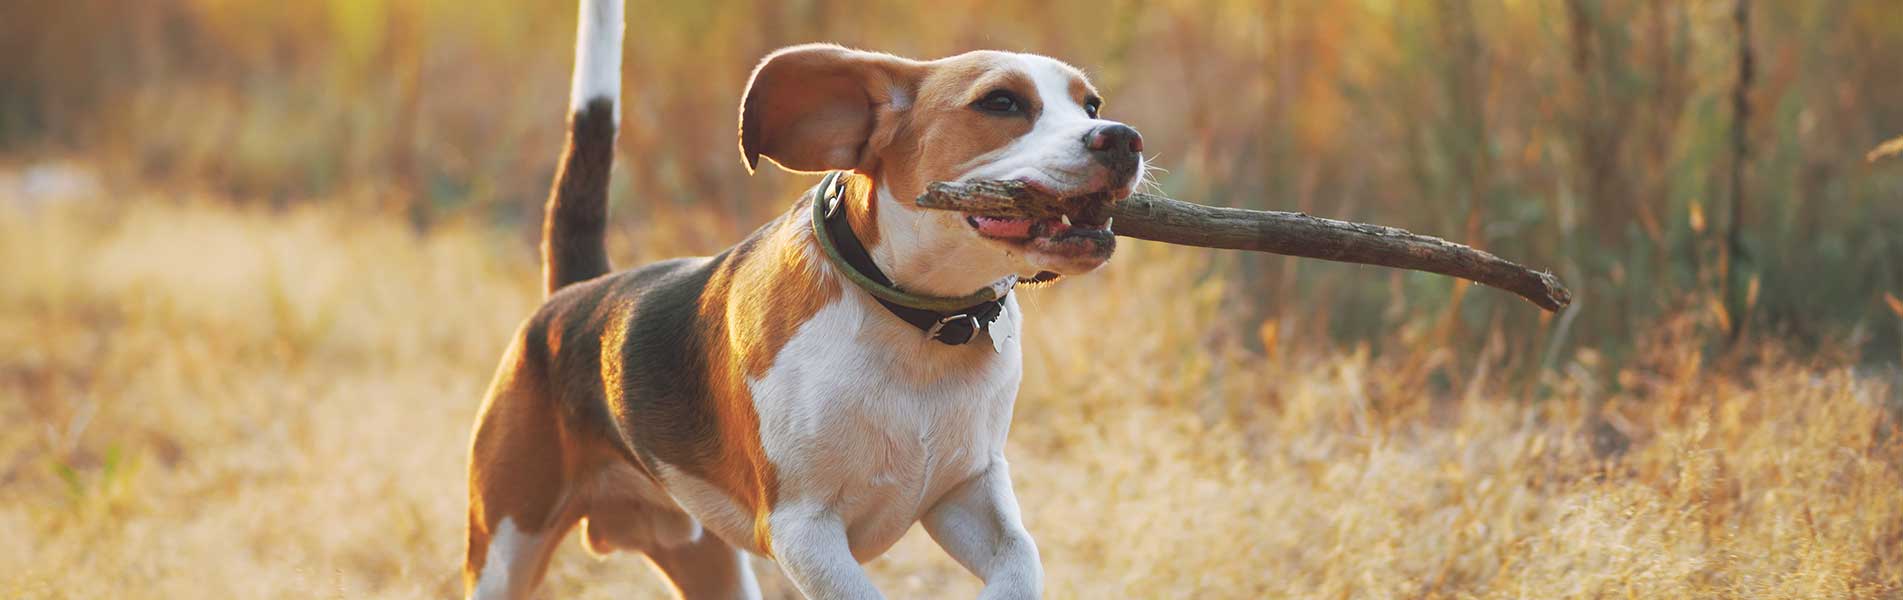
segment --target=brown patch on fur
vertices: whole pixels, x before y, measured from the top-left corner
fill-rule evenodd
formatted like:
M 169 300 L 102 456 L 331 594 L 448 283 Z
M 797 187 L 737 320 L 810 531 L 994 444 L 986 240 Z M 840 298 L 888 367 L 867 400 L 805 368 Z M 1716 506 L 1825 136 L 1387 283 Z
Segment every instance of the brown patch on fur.
M 524 329 L 506 353 L 478 416 L 470 448 L 470 473 L 469 520 L 464 577 L 466 589 L 473 589 L 486 560 L 492 536 L 503 518 L 511 518 L 525 534 L 556 530 L 556 540 L 574 523 L 574 517 L 561 514 L 562 495 L 569 470 L 567 445 L 569 440 L 558 423 L 559 415 L 549 396 L 545 370 L 524 352 L 526 345 L 533 343 Z M 544 569 L 550 553 L 543 549 L 534 557 L 536 574 Z
M 760 552 L 770 552 L 771 544 L 768 518 L 778 495 L 778 479 L 759 438 L 759 422 L 746 380 L 763 376 L 801 325 L 826 305 L 838 299 L 843 291 L 834 279 L 823 277 L 813 235 L 803 216 L 809 205 L 804 202 L 731 253 L 707 284 L 700 303 L 700 321 L 723 337 L 708 344 L 708 377 L 720 431 L 727 432 L 718 443 L 716 458 L 701 475 L 754 514 L 754 543 Z
M 466 556 L 463 576 L 466 590 L 473 590 L 487 562 L 487 554 L 497 528 L 506 517 L 525 535 L 543 535 L 540 547 L 527 549 L 531 579 L 539 582 L 556 547 L 593 506 L 587 481 L 614 463 L 632 463 L 645 474 L 645 468 L 627 452 L 617 448 L 612 441 L 571 420 L 571 412 L 562 409 L 557 384 L 551 381 L 547 360 L 550 347 L 536 345 L 541 338 L 559 345 L 560 334 L 531 335 L 540 325 L 533 322 L 521 329 L 506 352 L 477 419 L 470 448 L 470 488 Z M 550 332 L 563 331 L 557 322 Z
M 875 176 L 903 202 L 916 197 L 930 181 L 955 179 L 972 159 L 1002 148 L 1031 131 L 1042 106 L 1033 80 L 1005 53 L 979 51 L 933 61 L 916 87 L 917 92 L 911 109 L 888 125 L 892 141 L 878 160 Z M 997 88 L 1014 92 L 1029 104 L 1022 115 L 996 115 L 973 110 L 970 105 Z
M 784 48 L 766 57 L 752 73 L 741 105 L 740 148 L 750 171 L 764 155 L 788 170 L 810 172 L 863 168 L 880 147 L 873 130 L 900 108 L 922 68 L 922 63 L 885 54 L 852 50 L 832 44 L 810 44 Z
M 1068 92 L 1073 100 L 1082 105 L 1088 97 L 1097 97 L 1101 102 L 1101 97 L 1096 90 L 1081 74 L 1073 73 L 1070 82 Z
M 735 270 L 731 294 L 750 302 L 742 307 L 728 306 L 727 321 L 732 328 L 728 336 L 744 363 L 746 376 L 756 378 L 764 375 L 795 332 L 822 308 L 840 297 L 842 289 L 835 279 L 823 275 L 822 267 L 825 263 L 808 222 L 790 213 L 766 238 L 752 257 Z
M 548 533 L 549 549 L 594 508 L 598 476 L 617 463 L 632 465 L 641 476 L 653 477 L 652 461 L 661 461 L 714 486 L 754 517 L 752 538 L 726 540 L 762 552 L 771 551 L 768 517 L 780 490 L 776 474 L 765 453 L 747 379 L 765 372 L 799 326 L 842 292 L 837 283 L 822 276 L 804 204 L 716 259 L 670 261 L 569 286 L 552 296 L 523 327 L 503 360 L 477 424 L 470 451 L 470 507 L 465 582 L 472 586 L 481 573 L 495 528 L 506 517 L 525 533 Z M 540 547 L 530 557 L 538 574 L 547 556 Z
M 845 177 L 845 186 L 842 210 L 846 211 L 845 217 L 854 234 L 866 248 L 870 249 L 878 244 L 880 236 L 877 220 L 878 201 L 875 192 L 876 186 L 868 176 L 848 173 Z

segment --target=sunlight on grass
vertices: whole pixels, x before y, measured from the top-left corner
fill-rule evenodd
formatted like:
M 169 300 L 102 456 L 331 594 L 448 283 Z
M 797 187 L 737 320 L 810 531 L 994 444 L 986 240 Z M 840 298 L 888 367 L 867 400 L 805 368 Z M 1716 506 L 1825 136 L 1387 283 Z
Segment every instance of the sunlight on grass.
M 1295 211 L 1411 228 L 1556 273 L 1580 298 L 1569 313 L 1546 315 L 1503 293 L 1426 274 L 1129 242 L 1101 272 L 1026 293 L 1026 371 L 1009 450 L 1027 523 L 1040 542 L 1051 598 L 1874 598 L 1903 598 L 1903 207 L 1903 92 L 1903 2 L 1470 2 L 1173 0 L 1168 2 L 839 3 L 835 2 L 630 2 L 609 234 L 617 266 L 720 250 L 779 212 L 813 178 L 766 169 L 747 177 L 735 149 L 735 113 L 751 66 L 776 47 L 821 40 L 925 59 L 981 48 L 1043 53 L 1080 66 L 1108 100 L 1105 115 L 1143 130 L 1156 192 L 1206 204 Z M 0 28 L 0 326 L 0 597 L 454 597 L 459 595 L 468 429 L 506 338 L 540 300 L 535 248 L 569 91 L 576 4 L 483 0 L 98 0 L 11 3 Z M 869 568 L 892 598 L 972 598 L 979 584 L 916 531 Z M 591 559 L 572 541 L 557 556 L 543 597 L 659 598 L 665 590 L 637 556 Z M 1747 7 L 1757 77 L 1742 91 L 1735 8 Z M 793 597 L 770 563 L 756 563 L 769 598 Z M 1740 123 L 1731 102 L 1740 90 L 1756 109 Z
M 1284 346 L 1268 358 L 1244 350 L 1204 251 L 1130 243 L 1104 272 L 1026 293 L 1028 368 L 1009 450 L 1027 521 L 1040 543 L 1052 598 L 1367 597 L 1878 597 L 1903 591 L 1903 437 L 1886 407 L 1898 392 L 1848 369 L 1788 358 L 1772 346 L 1719 366 L 1703 358 L 1695 316 L 1661 322 L 1631 364 L 1608 374 L 1574 360 L 1548 378 L 1552 396 L 1532 401 L 1484 376 L 1465 393 L 1423 393 L 1418 362 L 1436 354 Z M 334 207 L 264 213 L 212 201 L 153 198 L 11 210 L 0 223 L 0 529 L 0 595 L 34 597 L 438 597 L 458 594 L 467 434 L 483 386 L 509 332 L 538 300 L 533 247 L 520 238 L 455 225 L 419 235 L 399 221 Z M 978 585 L 917 531 L 869 568 L 892 597 L 972 597 Z M 571 540 L 554 560 L 547 597 L 653 597 L 664 590 L 634 555 L 592 560 Z M 667 222 L 620 228 L 614 245 L 662 255 Z M 757 564 L 770 593 L 791 594 L 769 564 Z

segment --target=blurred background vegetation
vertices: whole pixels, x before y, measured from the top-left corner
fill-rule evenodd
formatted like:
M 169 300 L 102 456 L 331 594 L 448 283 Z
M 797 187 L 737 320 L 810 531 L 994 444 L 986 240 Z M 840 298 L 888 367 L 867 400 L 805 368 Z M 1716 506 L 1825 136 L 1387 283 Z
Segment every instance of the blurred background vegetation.
M 722 249 L 785 208 L 812 177 L 744 172 L 736 147 L 736 109 L 749 68 L 774 47 L 821 39 L 927 59 L 979 47 L 1047 53 L 1085 68 L 1108 96 L 1105 114 L 1141 128 L 1167 194 L 1196 202 L 1289 210 L 1393 225 L 1472 244 L 1558 274 L 1577 295 L 1572 311 L 1548 316 L 1512 296 L 1425 274 L 1132 242 L 1101 273 L 1026 293 L 1025 375 L 1010 440 L 1014 479 L 1055 598 L 1386 597 L 1898 598 L 1903 581 L 1903 159 L 1872 148 L 1903 149 L 1903 3 L 1896 0 L 1212 0 L 883 3 L 629 1 L 622 126 L 609 240 L 617 265 Z M 448 597 L 460 590 L 467 428 L 510 330 L 540 301 L 534 242 L 562 134 L 574 27 L 573 0 L 0 0 L 0 541 L 0 597 Z M 893 597 L 973 597 L 978 582 L 917 532 L 868 568 Z M 587 561 L 578 543 L 564 543 L 545 589 L 552 598 L 660 597 L 666 589 L 630 555 Z M 769 598 L 796 597 L 771 564 L 754 562 Z
M 1903 160 L 1865 161 L 1865 152 L 1903 131 L 1903 3 L 1881 0 L 1751 2 L 1741 43 L 1740 4 L 1729 0 L 1359 1 L 1234 0 L 869 3 L 830 1 L 632 2 L 625 56 L 626 105 L 612 219 L 625 234 L 634 222 L 681 222 L 675 246 L 714 252 L 781 210 L 806 179 L 773 172 L 746 177 L 735 149 L 735 110 L 748 69 L 778 46 L 821 39 L 927 59 L 981 47 L 1038 52 L 1069 60 L 1088 71 L 1110 99 L 1105 113 L 1143 130 L 1168 194 L 1203 203 L 1287 210 L 1394 225 L 1471 244 L 1557 273 L 1577 292 L 1574 312 L 1547 316 L 1511 297 L 1433 276 L 1258 256 L 1222 255 L 1199 277 L 1225 279 L 1240 343 L 1260 350 L 1280 345 L 1479 348 L 1523 378 L 1584 346 L 1618 359 L 1659 314 L 1708 310 L 1714 351 L 1736 335 L 1786 338 L 1797 348 L 1851 353 L 1867 363 L 1893 364 L 1903 345 L 1884 296 L 1903 287 Z M 493 224 L 532 239 L 560 140 L 574 24 L 573 3 L 464 0 L 253 2 L 234 0 L 68 0 L 11 3 L 0 23 L 0 160 L 79 156 L 106 174 L 107 187 L 204 191 L 278 208 L 320 201 L 402 216 L 421 232 L 450 222 Z

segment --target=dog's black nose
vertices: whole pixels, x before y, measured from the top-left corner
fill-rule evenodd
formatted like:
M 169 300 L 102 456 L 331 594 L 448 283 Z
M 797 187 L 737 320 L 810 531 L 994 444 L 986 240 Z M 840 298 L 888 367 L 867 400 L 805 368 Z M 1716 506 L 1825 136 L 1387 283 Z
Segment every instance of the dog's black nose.
M 1143 148 L 1142 136 L 1134 129 L 1124 124 L 1110 124 L 1091 130 L 1084 138 L 1085 145 L 1096 159 L 1114 170 L 1121 172 L 1133 172 Z
M 1093 152 L 1113 154 L 1139 154 L 1144 149 L 1141 134 L 1127 125 L 1119 124 L 1112 124 L 1094 129 L 1086 136 L 1087 147 Z

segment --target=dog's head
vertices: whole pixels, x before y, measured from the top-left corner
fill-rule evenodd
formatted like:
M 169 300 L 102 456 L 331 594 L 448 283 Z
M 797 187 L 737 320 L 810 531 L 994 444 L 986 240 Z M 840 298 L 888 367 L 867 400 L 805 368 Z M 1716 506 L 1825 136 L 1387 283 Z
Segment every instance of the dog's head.
M 768 56 L 753 72 L 741 109 L 740 148 L 751 170 L 762 156 L 792 171 L 849 170 L 867 176 L 874 185 L 852 206 L 855 228 L 903 287 L 925 293 L 961 295 L 1009 275 L 1041 279 L 1087 272 L 1107 261 L 1115 246 L 1101 209 L 1132 194 L 1144 170 L 1141 137 L 1133 128 L 1098 116 L 1102 98 L 1079 70 L 1043 55 L 982 51 L 926 62 L 829 45 L 805 45 L 783 49 Z M 914 200 L 931 181 L 1020 180 L 1050 195 L 1073 199 L 1074 214 L 1043 220 L 989 218 L 915 207 Z

